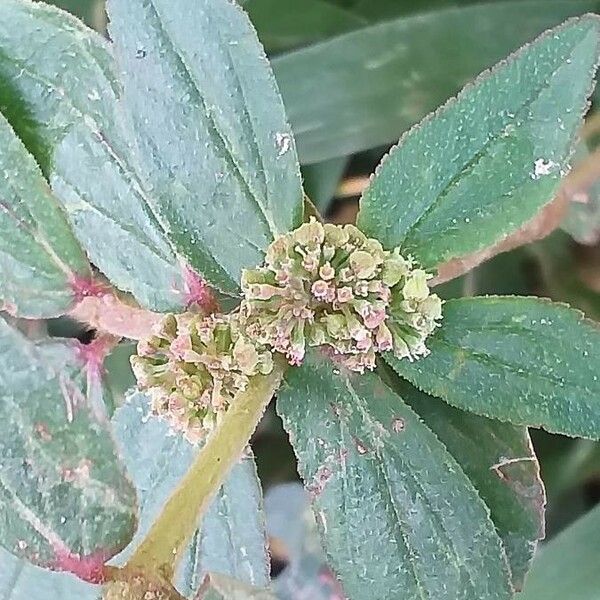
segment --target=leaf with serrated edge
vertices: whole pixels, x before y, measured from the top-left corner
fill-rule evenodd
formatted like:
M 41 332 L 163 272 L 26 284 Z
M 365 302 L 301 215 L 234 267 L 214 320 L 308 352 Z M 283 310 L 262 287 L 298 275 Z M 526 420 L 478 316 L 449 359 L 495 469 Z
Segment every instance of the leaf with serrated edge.
M 441 10 L 432 10 L 379 23 L 335 38 L 275 57 L 273 67 L 297 141 L 302 164 L 312 163 L 395 142 L 401 134 L 450 97 L 475 76 L 545 30 L 557 25 L 566 18 L 587 12 L 599 12 L 599 0 L 496 0 L 476 6 L 457 6 Z M 367 0 L 370 16 L 380 4 Z M 395 7 L 406 4 L 393 0 Z
M 397 359 L 388 353 L 384 357 L 394 369 L 417 387 L 462 409 L 515 424 L 542 428 L 555 433 L 600 439 L 600 329 L 597 324 L 584 318 L 581 312 L 539 298 L 515 297 L 478 297 L 447 301 L 443 308 L 444 316 L 441 327 L 427 340 L 430 355 L 414 362 Z
M 513 584 L 516 589 L 521 589 L 539 540 L 544 538 L 544 513 L 546 498 L 539 467 L 527 429 L 461 411 L 423 393 L 404 380 L 394 377 L 390 384 L 436 435 L 462 467 L 491 511 L 491 516 L 505 547 L 511 570 Z
M 216 287 L 228 293 L 238 293 L 241 269 L 261 263 L 264 251 L 274 236 L 299 226 L 302 212 L 302 192 L 294 142 L 269 65 L 248 18 L 236 4 L 226 0 L 117 0 L 108 2 L 111 37 L 114 41 L 116 57 L 123 72 L 125 110 L 130 119 L 136 144 L 135 151 L 143 178 L 155 197 L 157 214 L 170 227 L 170 235 L 178 250 Z
M 479 250 L 496 242 L 533 217 L 541 207 L 552 199 L 567 168 L 575 136 L 588 105 L 600 46 L 600 18 L 591 15 L 574 19 L 544 34 L 480 77 L 453 99 L 406 134 L 380 165 L 362 198 L 358 224 L 365 233 L 375 236 L 388 248 L 400 246 L 403 253 L 413 255 L 426 269 L 433 269 L 443 262 Z
M 102 410 L 101 398 L 93 397 L 98 391 L 86 370 L 82 348 L 74 341 L 55 339 L 32 342 L 0 319 L 0 352 L 3 368 L 0 378 L 0 419 L 3 429 L 0 441 L 0 541 L 6 549 L 37 564 L 59 570 L 69 570 L 88 580 L 101 580 L 104 561 L 116 553 L 131 539 L 135 526 L 135 494 L 118 460 Z
M 75 282 L 78 278 L 83 280 L 91 278 L 90 267 L 84 254 L 69 228 L 67 221 L 34 159 L 27 151 L 4 117 L 0 113 L 0 169 L 3 175 L 0 179 L 0 305 L 13 314 L 28 318 L 58 316 L 67 312 L 76 299 Z
M 262 513 L 261 491 L 252 457 L 247 456 L 235 466 L 203 519 L 201 530 L 196 535 L 179 568 L 177 583 L 181 592 L 190 596 L 197 590 L 207 572 L 214 571 L 227 574 L 246 583 L 261 587 L 267 585 L 269 581 L 264 520 Z M 117 410 L 113 419 L 113 425 L 123 459 L 134 480 L 140 500 L 140 525 L 132 544 L 116 559 L 120 562 L 125 561 L 147 533 L 171 493 L 185 474 L 199 451 L 181 436 L 170 434 L 167 424 L 150 415 L 149 400 L 143 393 L 134 393 L 123 407 Z
M 347 595 L 352 599 L 457 598 L 472 600 L 511 598 L 511 589 L 505 556 L 487 509 L 459 465 L 411 409 L 374 372 L 358 375 L 339 371 L 325 358 L 312 354 L 300 368 L 290 370 L 278 397 L 277 405 L 299 460 L 299 470 L 312 497 L 313 506 L 332 568 L 340 579 Z
M 182 309 L 188 301 L 184 269 L 168 238 L 168 233 L 157 220 L 151 208 L 152 200 L 143 190 L 131 164 L 118 108 L 119 87 L 109 46 L 102 38 L 66 13 L 46 4 L 19 0 L 4 0 L 0 8 L 0 108 L 49 178 L 57 198 L 62 205 L 77 237 L 92 261 L 119 289 L 131 292 L 144 307 L 162 311 Z

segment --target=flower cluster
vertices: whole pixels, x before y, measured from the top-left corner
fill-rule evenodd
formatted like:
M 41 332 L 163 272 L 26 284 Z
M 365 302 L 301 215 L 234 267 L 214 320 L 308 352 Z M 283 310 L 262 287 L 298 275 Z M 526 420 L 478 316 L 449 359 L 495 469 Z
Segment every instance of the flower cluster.
M 237 393 L 246 389 L 250 377 L 259 374 L 269 374 L 273 368 L 272 355 L 267 348 L 245 336 L 237 315 L 213 315 L 205 317 L 191 313 L 178 315 L 166 315 L 149 337 L 138 344 L 138 354 L 132 358 L 132 365 L 140 388 L 149 391 L 153 412 L 170 423 L 173 430 L 182 432 L 191 442 L 196 443 L 210 431 L 230 404 Z
M 285 354 L 291 365 L 301 364 L 307 346 L 325 346 L 336 359 L 350 369 L 359 372 L 374 368 L 376 352 L 391 351 L 398 357 L 411 359 L 428 354 L 425 341 L 441 317 L 441 301 L 437 295 L 430 293 L 427 282 L 430 276 L 423 270 L 415 267 L 411 259 L 401 256 L 398 250 L 386 251 L 376 239 L 368 238 L 353 225 L 338 226 L 320 223 L 313 219 L 296 230 L 277 239 L 268 248 L 264 266 L 243 272 L 242 281 L 244 299 L 240 310 L 248 336 L 258 343 Z

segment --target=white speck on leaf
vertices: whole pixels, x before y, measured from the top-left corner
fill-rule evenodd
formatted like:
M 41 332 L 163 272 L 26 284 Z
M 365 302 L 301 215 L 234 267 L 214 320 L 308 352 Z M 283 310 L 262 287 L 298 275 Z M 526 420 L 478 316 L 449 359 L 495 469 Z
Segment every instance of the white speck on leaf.
M 550 160 L 546 161 L 544 158 L 540 158 L 535 161 L 534 166 L 534 170 L 530 177 L 535 180 L 536 180 L 543 176 L 550 175 L 552 171 L 557 165 L 554 161 Z
M 276 145 L 278 149 L 278 156 L 281 156 L 288 152 L 291 146 L 292 139 L 290 134 L 286 133 L 277 132 L 275 135 L 275 139 Z

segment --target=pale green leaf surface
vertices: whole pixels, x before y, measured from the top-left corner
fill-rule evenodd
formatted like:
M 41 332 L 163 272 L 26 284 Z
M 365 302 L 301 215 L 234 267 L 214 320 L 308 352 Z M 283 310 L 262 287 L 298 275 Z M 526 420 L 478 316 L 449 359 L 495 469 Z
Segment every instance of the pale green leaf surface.
M 63 314 L 70 308 L 75 299 L 72 282 L 76 278 L 87 278 L 91 276 L 88 262 L 72 233 L 66 219 L 34 159 L 27 151 L 7 121 L 0 113 L 0 228 L 0 305 L 14 314 L 24 317 L 51 317 Z
M 324 544 L 333 570 L 341 580 L 345 593 L 353 600 L 372 598 L 384 599 L 443 598 L 480 600 L 511 597 L 506 559 L 487 509 L 461 468 L 435 436 L 403 401 L 374 374 L 357 375 L 339 372 L 328 359 L 312 355 L 301 368 L 290 370 L 278 397 L 278 409 L 299 459 L 299 470 L 310 494 Z
M 404 253 L 413 255 L 425 268 L 432 269 L 447 260 L 479 250 L 496 242 L 533 217 L 541 207 L 552 199 L 567 168 L 574 140 L 587 106 L 600 44 L 600 18 L 588 16 L 567 23 L 545 34 L 483 75 L 451 101 L 406 134 L 383 161 L 362 198 L 358 224 L 367 234 L 375 236 L 388 248 L 400 246 Z
M 478 73 L 492 65 L 543 31 L 558 24 L 568 17 L 600 9 L 598 0 L 512 0 L 487 3 L 479 6 L 464 6 L 403 17 L 364 28 L 275 58 L 273 67 L 296 138 L 302 163 L 312 163 L 397 141 L 401 134 L 458 91 Z
M 46 4 L 22 0 L 2 0 L 0 26 L 0 109 L 47 175 L 51 170 L 55 146 L 69 130 L 75 120 L 85 115 L 103 127 L 110 125 L 116 84 L 111 72 L 112 66 L 106 43 L 78 20 L 64 12 Z
M 81 581 L 71 574 L 51 572 L 33 565 L 10 554 L 0 547 L 0 599 L 5 600 L 98 600 L 100 587 Z
M 412 408 L 435 434 L 461 466 L 491 511 L 491 517 L 503 542 L 511 569 L 513 584 L 516 589 L 521 589 L 539 540 L 544 538 L 544 522 L 545 494 L 539 466 L 527 429 L 461 411 L 419 391 L 404 380 L 394 379 L 393 388 Z
M 105 135 L 88 123 L 74 127 L 56 150 L 56 168 L 52 175 L 52 186 L 62 203 L 81 243 L 86 248 L 91 259 L 119 289 L 132 293 L 143 306 L 160 311 L 178 310 L 186 306 L 186 285 L 183 264 L 170 242 L 170 236 L 153 211 L 153 200 L 143 189 L 126 157 L 129 151 L 116 149 Z M 110 134 L 114 139 L 118 135 L 113 128 Z
M 270 486 L 265 495 L 265 509 L 267 524 L 267 531 L 272 544 L 283 548 L 287 559 L 285 568 L 272 583 L 279 600 L 294 600 L 298 598 L 309 598 L 313 600 L 331 600 L 335 597 L 339 598 L 341 593 L 340 583 L 327 565 L 317 529 L 317 525 L 309 501 L 309 495 L 300 482 L 288 482 Z
M 0 8 L 0 108 L 50 179 L 56 196 L 65 209 L 73 230 L 94 264 L 120 289 L 131 292 L 142 305 L 155 310 L 175 310 L 185 306 L 185 282 L 181 262 L 170 244 L 168 234 L 156 218 L 151 207 L 152 199 L 144 192 L 132 166 L 117 104 L 119 93 L 112 56 L 107 42 L 65 13 L 47 5 L 26 0 L 5 0 Z
M 253 587 L 218 573 L 209 573 L 203 584 L 201 596 L 201 600 L 276 600 L 276 598 L 269 590 Z
M 501 297 L 480 297 L 450 300 L 444 304 L 442 325 L 427 342 L 431 355 L 415 361 L 399 360 L 387 353 L 384 357 L 394 369 L 417 387 L 461 409 L 520 425 L 543 428 L 551 432 L 600 439 L 600 328 L 594 322 L 584 319 L 581 312 L 537 298 Z
M 57 339 L 32 342 L 0 319 L 0 355 L 3 367 L 0 377 L 0 422 L 3 426 L 0 441 L 0 541 L 6 549 L 35 563 L 60 569 L 67 554 L 86 556 L 112 556 L 130 540 L 135 526 L 135 494 L 120 465 L 108 430 L 100 388 L 86 372 L 77 342 Z
M 600 548 L 600 506 L 598 506 L 550 541 L 547 545 L 542 547 L 534 562 L 523 593 L 517 596 L 517 600 L 597 600 L 600 596 L 600 569 L 598 569 L 598 559 Z
M 225 0 L 134 0 L 129 2 L 109 1 L 110 31 L 124 79 L 124 104 L 135 134 L 137 159 L 144 177 L 156 200 L 156 210 L 162 220 L 169 225 L 172 239 L 179 251 L 212 283 L 224 292 L 238 293 L 241 268 L 254 266 L 262 261 L 264 250 L 274 236 L 294 228 L 301 220 L 302 192 L 294 142 L 268 62 L 246 15 L 234 4 Z
M 261 494 L 253 459 L 250 455 L 237 464 L 214 500 L 181 564 L 176 581 L 181 592 L 190 595 L 199 588 L 207 572 L 214 571 L 228 575 L 252 585 L 263 586 L 268 584 L 269 578 Z M 140 525 L 132 544 L 116 559 L 120 564 L 130 556 L 160 513 L 166 501 L 188 469 L 199 451 L 181 436 L 170 433 L 168 426 L 151 415 L 147 396 L 135 392 L 124 406 L 117 411 L 113 420 L 114 429 L 124 462 L 136 485 L 140 502 Z

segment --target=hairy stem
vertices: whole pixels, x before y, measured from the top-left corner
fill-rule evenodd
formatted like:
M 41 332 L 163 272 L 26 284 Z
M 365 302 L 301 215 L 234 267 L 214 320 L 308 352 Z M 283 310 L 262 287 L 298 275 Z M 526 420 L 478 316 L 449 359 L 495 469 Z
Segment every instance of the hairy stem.
M 209 505 L 224 481 L 231 468 L 240 457 L 274 393 L 280 385 L 287 364 L 280 356 L 275 362 L 273 371 L 269 375 L 253 377 L 247 390 L 239 395 L 235 402 L 226 412 L 217 428 L 210 434 L 204 447 L 176 490 L 170 497 L 161 514 L 125 567 L 130 570 L 159 574 L 166 580 L 172 579 L 175 567 Z
M 86 323 L 98 330 L 112 335 L 134 339 L 140 339 L 147 336 L 155 324 L 160 321 L 162 315 L 139 307 L 126 302 L 110 289 L 104 293 L 85 297 L 74 306 L 69 313 L 70 317 L 81 322 Z

